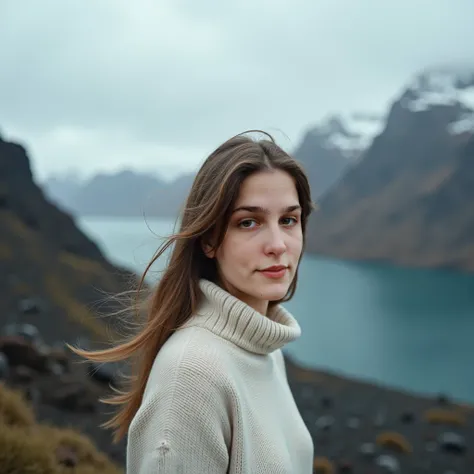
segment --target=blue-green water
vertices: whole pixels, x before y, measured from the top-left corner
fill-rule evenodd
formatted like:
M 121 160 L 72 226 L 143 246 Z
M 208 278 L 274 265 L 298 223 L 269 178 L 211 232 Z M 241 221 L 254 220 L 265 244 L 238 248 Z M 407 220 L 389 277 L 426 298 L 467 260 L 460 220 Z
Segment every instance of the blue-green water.
M 384 383 L 388 385 L 426 393 L 446 392 L 461 400 L 474 401 L 474 275 L 443 271 L 405 269 L 379 265 L 356 263 L 305 256 L 301 264 L 298 291 L 293 300 L 286 305 L 302 326 L 302 337 L 287 346 L 286 350 L 301 363 Z M 172 231 L 174 223 L 170 220 L 133 218 L 81 218 L 77 224 L 98 243 L 110 259 L 141 272 L 153 255 L 160 243 L 160 237 Z

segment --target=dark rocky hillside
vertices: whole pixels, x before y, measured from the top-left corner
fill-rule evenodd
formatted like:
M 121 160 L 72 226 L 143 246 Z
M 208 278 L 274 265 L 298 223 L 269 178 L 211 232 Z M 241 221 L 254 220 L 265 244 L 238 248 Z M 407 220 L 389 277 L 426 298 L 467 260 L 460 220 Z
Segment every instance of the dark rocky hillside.
M 105 259 L 98 246 L 77 228 L 72 217 L 49 202 L 35 183 L 27 154 L 23 145 L 0 140 L 0 380 L 5 376 L 5 363 L 20 367 L 20 373 L 12 373 L 13 380 L 21 380 L 26 394 L 34 401 L 36 414 L 39 420 L 78 428 L 93 438 L 96 443 L 121 463 L 124 458 L 124 446 L 112 447 L 109 433 L 97 428 L 100 422 L 99 405 L 90 393 L 103 396 L 110 390 L 106 384 L 86 383 L 87 372 L 96 371 L 99 367 L 77 364 L 77 359 L 71 356 L 71 372 L 62 377 L 57 365 L 48 365 L 45 358 L 50 348 L 62 351 L 66 342 L 101 346 L 115 339 L 117 323 L 104 315 L 117 308 L 107 297 L 129 289 L 136 283 L 136 276 L 125 269 L 115 267 Z M 40 389 L 36 382 L 38 372 L 45 381 Z M 103 371 L 110 372 L 111 368 L 104 367 Z M 93 391 L 86 390 L 90 384 Z

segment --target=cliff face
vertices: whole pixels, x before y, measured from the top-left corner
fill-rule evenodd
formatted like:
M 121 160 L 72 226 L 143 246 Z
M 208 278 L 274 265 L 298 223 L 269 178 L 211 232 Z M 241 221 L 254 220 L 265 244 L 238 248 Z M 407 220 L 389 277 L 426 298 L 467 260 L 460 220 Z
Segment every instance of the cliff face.
M 332 116 L 306 132 L 301 143 L 294 153 L 294 157 L 303 164 L 311 183 L 313 196 L 317 199 L 326 194 L 352 166 L 356 164 L 363 155 L 374 137 L 378 133 L 382 123 L 380 118 L 360 114 L 356 114 L 350 117 Z
M 115 267 L 105 259 L 99 248 L 77 228 L 71 216 L 59 210 L 45 198 L 41 190 L 35 183 L 31 172 L 27 153 L 21 145 L 0 140 L 0 295 L 0 324 L 17 321 L 35 324 L 47 341 L 60 341 L 75 342 L 79 336 L 92 336 L 95 340 L 107 338 L 103 322 L 94 317 L 91 311 L 92 307 L 107 294 L 113 294 L 128 288 L 128 283 L 135 278 L 129 272 Z
M 433 72 L 416 78 L 392 105 L 383 132 L 377 136 L 358 164 L 350 169 L 334 189 L 321 199 L 319 210 L 310 223 L 308 251 L 343 258 L 386 260 L 406 265 L 459 267 L 474 269 L 474 209 L 471 204 L 474 198 L 473 174 L 474 146 L 474 113 L 470 105 L 474 88 L 474 75 L 460 78 L 450 73 Z

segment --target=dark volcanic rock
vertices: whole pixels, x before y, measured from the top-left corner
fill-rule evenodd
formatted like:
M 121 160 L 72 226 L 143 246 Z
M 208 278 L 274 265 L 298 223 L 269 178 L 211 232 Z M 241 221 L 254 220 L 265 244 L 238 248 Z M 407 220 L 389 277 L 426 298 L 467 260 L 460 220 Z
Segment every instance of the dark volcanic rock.
M 107 420 L 106 411 L 111 412 L 100 403 L 98 399 L 112 394 L 110 387 L 92 377 L 83 363 L 71 352 L 44 345 L 42 355 L 42 364 L 31 363 L 31 360 L 35 361 L 36 352 L 31 352 L 35 355 L 30 359 L 24 355 L 29 353 L 28 349 L 24 351 L 10 351 L 5 359 L 9 369 L 4 374 L 2 381 L 12 388 L 19 389 L 30 402 L 39 422 L 47 422 L 59 427 L 73 427 L 91 438 L 100 450 L 106 453 L 115 461 L 123 465 L 125 461 L 125 440 L 116 445 L 112 444 L 110 432 L 98 426 Z M 23 348 L 32 348 L 31 342 L 23 338 Z M 56 363 L 62 363 L 63 370 L 59 373 L 55 368 Z M 14 342 L 18 343 L 22 339 L 18 335 Z M 65 452 L 60 452 L 61 456 L 68 458 Z M 5 337 L 0 342 L 13 339 Z
M 41 332 L 46 342 L 59 341 L 73 342 L 80 335 L 88 336 L 99 342 L 109 337 L 105 328 L 112 320 L 97 320 L 92 311 L 106 295 L 114 295 L 129 288 L 136 281 L 136 277 L 124 269 L 116 267 L 106 260 L 98 246 L 78 229 L 73 218 L 48 201 L 34 181 L 25 149 L 21 145 L 0 140 L 0 296 L 0 324 L 13 323 L 32 323 Z M 105 313 L 115 306 L 109 302 L 99 309 Z
M 113 300 L 103 302 L 107 297 L 132 288 L 136 282 L 136 275 L 107 261 L 98 246 L 78 229 L 72 216 L 60 210 L 47 199 L 34 181 L 25 149 L 21 145 L 4 141 L 0 137 L 0 378 L 10 385 L 21 389 L 33 406 L 39 421 L 46 421 L 61 427 L 73 427 L 91 437 L 97 446 L 123 465 L 125 453 L 124 443 L 114 447 L 111 443 L 111 433 L 98 426 L 108 418 L 107 409 L 97 401 L 112 391 L 106 383 L 93 379 L 87 371 L 86 364 L 79 364 L 77 358 L 63 348 L 65 342 L 72 344 L 81 339 L 88 339 L 92 347 L 110 343 L 116 332 L 116 320 L 105 316 L 117 307 Z M 68 453 L 59 453 L 65 464 L 73 463 Z M 113 378 L 109 366 L 106 380 Z

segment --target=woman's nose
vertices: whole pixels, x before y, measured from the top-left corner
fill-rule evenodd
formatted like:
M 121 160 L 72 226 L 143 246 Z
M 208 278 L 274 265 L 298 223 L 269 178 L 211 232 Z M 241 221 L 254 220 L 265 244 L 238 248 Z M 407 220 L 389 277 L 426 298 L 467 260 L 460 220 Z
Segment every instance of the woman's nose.
M 283 232 L 279 229 L 275 230 L 271 230 L 268 232 L 267 241 L 265 247 L 265 253 L 280 255 L 286 251 L 286 244 L 284 238 Z

